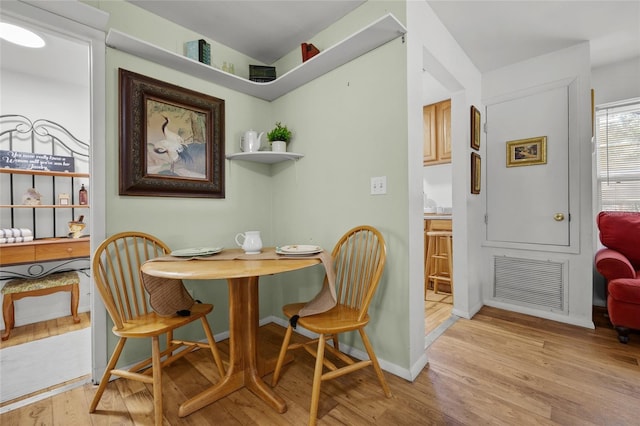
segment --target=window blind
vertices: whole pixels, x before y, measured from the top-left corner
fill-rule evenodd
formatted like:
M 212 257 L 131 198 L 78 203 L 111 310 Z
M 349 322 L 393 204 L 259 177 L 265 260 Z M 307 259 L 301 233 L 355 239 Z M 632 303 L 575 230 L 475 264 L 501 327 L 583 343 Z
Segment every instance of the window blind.
M 621 103 L 608 105 L 597 108 L 596 113 L 595 133 L 596 139 L 596 161 L 599 210 L 622 211 L 640 211 L 640 98 Z

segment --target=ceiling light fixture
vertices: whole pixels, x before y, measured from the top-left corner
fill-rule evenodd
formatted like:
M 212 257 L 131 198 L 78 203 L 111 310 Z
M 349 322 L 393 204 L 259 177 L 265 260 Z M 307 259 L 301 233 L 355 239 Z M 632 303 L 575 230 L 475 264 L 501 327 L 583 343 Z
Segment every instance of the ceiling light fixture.
M 33 32 L 22 27 L 4 22 L 0 22 L 0 38 L 18 45 L 31 48 L 40 48 L 45 46 L 45 41 L 39 36 Z

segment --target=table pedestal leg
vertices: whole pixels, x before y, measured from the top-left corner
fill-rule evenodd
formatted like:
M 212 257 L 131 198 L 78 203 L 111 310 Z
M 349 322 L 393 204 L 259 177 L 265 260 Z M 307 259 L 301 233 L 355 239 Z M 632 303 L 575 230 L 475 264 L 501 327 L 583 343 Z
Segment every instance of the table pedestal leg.
M 280 413 L 286 412 L 287 408 L 285 401 L 277 395 L 273 391 L 261 378 L 258 371 L 257 348 L 257 335 L 259 316 L 258 277 L 228 279 L 229 290 L 230 350 L 229 366 L 225 376 L 220 382 L 183 403 L 179 408 L 178 415 L 184 417 L 198 410 L 243 387 L 248 389 Z

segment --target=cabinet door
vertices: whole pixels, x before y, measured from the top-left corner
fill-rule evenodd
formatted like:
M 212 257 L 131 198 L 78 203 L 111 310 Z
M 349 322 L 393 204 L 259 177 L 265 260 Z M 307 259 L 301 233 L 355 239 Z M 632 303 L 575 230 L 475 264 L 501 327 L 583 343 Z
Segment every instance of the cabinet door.
M 436 108 L 435 104 L 423 106 L 423 163 L 426 164 L 437 160 L 437 152 L 436 141 L 437 137 L 436 124 Z
M 437 141 L 438 159 L 442 162 L 451 162 L 451 100 L 447 100 L 436 104 Z

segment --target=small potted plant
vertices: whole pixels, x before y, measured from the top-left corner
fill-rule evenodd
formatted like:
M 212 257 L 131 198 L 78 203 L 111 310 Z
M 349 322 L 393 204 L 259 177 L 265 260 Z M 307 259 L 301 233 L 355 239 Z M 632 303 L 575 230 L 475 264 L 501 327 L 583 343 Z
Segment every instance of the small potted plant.
M 267 133 L 267 137 L 271 145 L 271 150 L 275 152 L 286 152 L 286 143 L 290 141 L 292 136 L 292 132 L 288 129 L 286 125 L 282 125 L 281 122 L 276 122 L 274 126 L 277 126 Z

